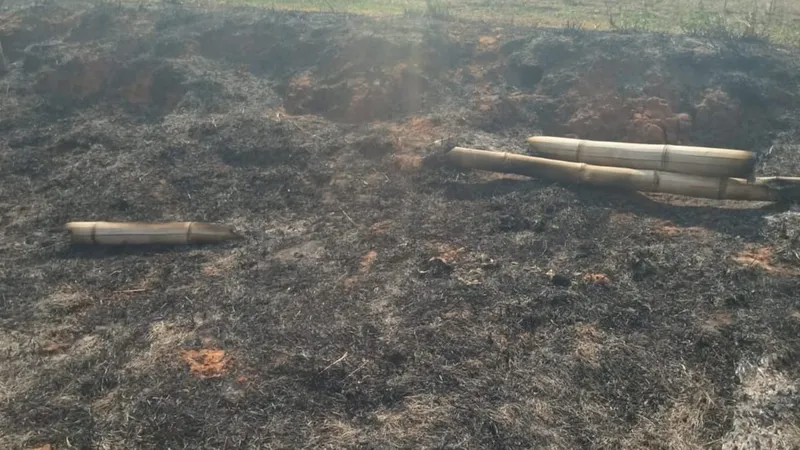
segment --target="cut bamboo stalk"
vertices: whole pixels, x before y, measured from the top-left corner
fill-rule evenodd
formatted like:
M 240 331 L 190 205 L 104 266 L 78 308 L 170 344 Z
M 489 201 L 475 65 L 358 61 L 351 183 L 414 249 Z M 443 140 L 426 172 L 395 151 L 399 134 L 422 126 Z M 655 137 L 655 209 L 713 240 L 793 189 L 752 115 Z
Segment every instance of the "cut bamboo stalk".
M 714 177 L 737 177 L 749 179 L 753 176 L 756 162 L 756 154 L 750 151 L 704 147 L 595 141 L 545 136 L 534 136 L 527 140 L 538 156 L 559 160 L 597 165 L 660 171 Z
M 446 161 L 463 168 L 510 173 L 562 182 L 583 183 L 600 186 L 606 186 L 644 192 L 654 192 L 681 195 L 701 198 L 758 201 L 778 201 L 787 202 L 800 200 L 800 178 L 778 177 L 759 178 L 752 182 L 738 178 L 697 176 L 652 170 L 646 170 L 616 167 L 609 167 L 562 161 L 503 152 L 488 151 L 459 147 L 455 147 L 445 154 Z
M 226 241 L 242 239 L 242 236 L 235 232 L 231 226 L 196 222 L 176 222 L 154 223 L 132 222 L 111 222 L 95 221 L 93 222 L 71 222 L 66 224 L 66 228 L 71 234 L 72 242 L 82 244 L 123 245 L 189 244 L 208 243 L 216 243 Z

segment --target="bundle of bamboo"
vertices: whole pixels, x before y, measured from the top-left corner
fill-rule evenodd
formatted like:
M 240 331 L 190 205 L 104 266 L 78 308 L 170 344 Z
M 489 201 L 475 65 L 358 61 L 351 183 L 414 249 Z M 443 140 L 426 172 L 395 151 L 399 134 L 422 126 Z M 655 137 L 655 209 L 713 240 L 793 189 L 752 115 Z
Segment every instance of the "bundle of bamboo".
M 746 151 L 697 147 L 630 144 L 547 137 L 533 137 L 528 140 L 538 152 L 554 159 L 457 147 L 448 151 L 444 158 L 452 164 L 463 168 L 512 173 L 564 182 L 585 183 L 600 186 L 616 187 L 635 191 L 665 193 L 712 199 L 788 202 L 800 201 L 800 178 L 788 177 L 753 177 L 755 154 Z
M 231 226 L 194 222 L 176 222 L 154 223 L 130 222 L 98 222 L 70 222 L 65 225 L 71 235 L 73 243 L 111 245 L 180 244 L 214 243 L 244 238 L 234 231 Z
M 635 169 L 655 170 L 693 175 L 716 177 L 733 177 L 750 178 L 754 172 L 756 156 L 753 152 L 738 150 L 688 146 L 593 141 L 556 137 L 536 136 L 528 138 L 528 142 L 539 156 L 552 159 L 605 166 L 625 167 Z

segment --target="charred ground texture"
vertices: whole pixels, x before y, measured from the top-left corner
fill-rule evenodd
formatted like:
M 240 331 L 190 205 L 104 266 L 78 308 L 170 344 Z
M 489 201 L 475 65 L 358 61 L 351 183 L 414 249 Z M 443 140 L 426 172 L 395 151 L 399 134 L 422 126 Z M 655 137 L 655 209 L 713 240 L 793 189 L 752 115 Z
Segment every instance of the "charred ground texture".
M 479 173 L 460 173 L 436 164 L 436 153 L 455 144 L 524 152 L 524 138 L 537 133 L 617 140 L 727 146 L 760 152 L 760 174 L 799 175 L 800 53 L 756 43 L 698 41 L 680 37 L 501 28 L 488 24 L 230 9 L 81 7 L 61 4 L 3 11 L 0 34 L 5 62 L 0 80 L 0 335 L 2 403 L 0 447 L 14 448 L 455 448 L 796 448 L 800 435 L 800 309 L 798 291 L 800 224 L 795 214 L 767 206 L 636 195 Z M 248 237 L 242 243 L 190 248 L 101 249 L 70 247 L 62 230 L 68 220 L 198 220 L 233 224 Z

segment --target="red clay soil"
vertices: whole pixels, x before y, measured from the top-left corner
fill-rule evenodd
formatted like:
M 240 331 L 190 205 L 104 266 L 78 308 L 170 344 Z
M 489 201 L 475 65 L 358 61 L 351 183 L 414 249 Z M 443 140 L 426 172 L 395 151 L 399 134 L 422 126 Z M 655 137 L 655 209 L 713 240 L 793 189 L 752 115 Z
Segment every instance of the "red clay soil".
M 755 42 L 705 41 L 688 37 L 529 29 L 408 17 L 378 20 L 346 15 L 170 5 L 131 7 L 41 3 L 0 12 L 0 41 L 8 64 L 0 79 L 0 364 L 2 448 L 676 448 L 796 448 L 800 415 L 800 217 L 784 207 L 637 194 L 555 184 L 522 177 L 459 171 L 440 164 L 439 153 L 455 145 L 526 153 L 525 139 L 533 134 L 740 148 L 760 153 L 759 175 L 800 175 L 800 52 Z M 62 226 L 70 220 L 192 220 L 232 224 L 247 237 L 245 241 L 201 247 L 108 248 L 71 246 Z

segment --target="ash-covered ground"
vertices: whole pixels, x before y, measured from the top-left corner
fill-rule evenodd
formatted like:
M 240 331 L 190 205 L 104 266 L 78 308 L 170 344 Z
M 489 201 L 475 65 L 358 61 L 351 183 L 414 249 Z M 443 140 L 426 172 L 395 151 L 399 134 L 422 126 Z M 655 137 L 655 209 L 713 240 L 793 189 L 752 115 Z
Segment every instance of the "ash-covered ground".
M 0 447 L 7 448 L 477 448 L 798 448 L 800 433 L 800 218 L 774 205 L 712 201 L 627 193 L 442 167 L 431 155 L 455 145 L 526 153 L 525 138 L 537 134 L 611 140 L 740 148 L 760 152 L 759 175 L 800 175 L 800 51 L 753 42 L 713 42 L 674 36 L 526 29 L 488 23 L 443 22 L 421 18 L 372 19 L 349 15 L 185 6 L 91 6 L 62 2 L 0 11 L 0 236 L 0 396 Z M 232 224 L 247 237 L 244 242 L 188 248 L 75 248 L 62 229 L 71 220 L 202 221 Z

